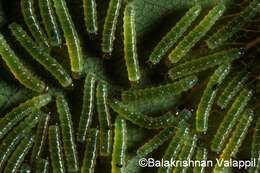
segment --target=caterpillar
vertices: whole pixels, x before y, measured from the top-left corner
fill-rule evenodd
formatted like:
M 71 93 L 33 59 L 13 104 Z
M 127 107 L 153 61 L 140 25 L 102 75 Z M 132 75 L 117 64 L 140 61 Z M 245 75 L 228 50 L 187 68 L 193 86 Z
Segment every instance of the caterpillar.
M 193 75 L 180 80 L 179 81 L 156 87 L 148 88 L 144 89 L 140 89 L 123 91 L 121 95 L 123 101 L 126 102 L 135 102 L 137 101 L 142 102 L 150 100 L 158 100 L 166 98 L 170 96 L 173 96 L 178 95 L 185 91 L 186 91 L 191 88 L 196 84 L 198 80 L 197 76 Z
M 260 7 L 259 2 L 260 4 L 260 1 L 258 0 L 252 0 L 248 6 L 237 16 L 235 17 L 231 20 L 225 25 L 210 37 L 206 42 L 209 48 L 212 49 L 213 49 L 220 46 L 226 41 L 234 35 L 239 29 L 240 28 L 246 24 L 248 20 L 249 19 L 255 16 Z
M 29 165 L 25 163 L 24 162 L 21 166 L 20 171 L 20 173 L 31 173 L 31 170 Z
M 39 123 L 38 122 L 35 138 L 35 140 L 31 155 L 31 163 L 34 163 L 35 161 L 35 160 L 39 159 L 41 154 L 42 154 L 43 149 L 46 142 L 48 127 L 50 119 L 50 115 L 48 114 L 42 114 L 40 118 Z
M 175 134 L 172 138 L 163 156 L 163 160 L 171 160 L 171 159 L 175 160 L 177 157 L 177 155 L 181 149 L 181 147 L 183 144 L 185 140 L 189 133 L 189 129 L 188 124 L 184 123 L 179 124 L 178 128 Z M 158 171 L 158 173 L 171 172 L 172 167 L 160 167 Z
M 187 120 L 190 118 L 192 113 L 186 109 L 184 109 L 175 119 L 171 125 L 172 126 L 167 127 L 162 130 L 156 135 L 151 139 L 139 148 L 137 150 L 137 154 L 140 156 L 145 157 L 160 146 L 173 135 L 174 131 L 177 129 L 178 125 Z
M 17 147 L 8 160 L 7 164 L 4 170 L 4 173 L 13 173 L 18 172 L 19 169 L 25 157 L 28 153 L 33 144 L 34 140 L 34 135 L 31 133 L 29 133 L 21 142 Z
M 214 102 L 218 89 L 214 89 L 215 84 L 219 85 L 221 84 L 230 71 L 231 67 L 231 64 L 227 63 L 229 64 L 224 64 L 217 68 L 212 76 L 211 76 L 207 85 L 200 100 L 196 113 L 196 130 L 200 132 L 204 132 L 207 131 L 208 127 L 208 120 L 212 106 Z
M 108 87 L 106 82 L 100 81 L 97 85 L 96 91 L 97 107 L 98 117 L 100 128 L 100 155 L 103 156 L 108 156 L 111 152 L 112 135 L 111 124 L 111 118 L 108 103 Z
M 234 157 L 237 152 L 239 148 L 242 144 L 243 139 L 244 139 L 248 129 L 253 119 L 254 114 L 252 110 L 251 109 L 247 109 L 243 114 L 241 119 L 240 119 L 238 124 L 237 124 L 235 129 L 228 143 L 220 156 L 220 158 L 224 158 L 225 159 L 229 158 Z
M 88 32 L 92 34 L 92 33 L 97 34 L 98 29 L 97 16 L 96 1 L 94 0 L 83 0 L 84 16 L 85 25 Z
M 33 113 L 29 116 L 23 121 L 18 124 L 2 141 L 0 145 L 0 171 L 1 171 L 7 159 L 14 149 L 18 142 L 26 135 L 27 135 L 36 124 L 39 120 L 41 113 L 37 111 Z
M 89 130 L 89 135 L 87 136 L 85 149 L 84 153 L 84 157 L 81 169 L 81 173 L 94 173 L 94 170 L 96 162 L 97 155 L 98 149 L 98 144 L 99 130 L 94 128 Z
M 174 116 L 169 112 L 161 116 L 155 118 L 151 117 L 149 117 L 146 115 L 140 114 L 140 113 L 133 110 L 125 104 L 116 100 L 112 100 L 110 104 L 111 108 L 121 116 L 121 117 L 130 121 L 134 124 L 139 125 L 137 126 L 143 127 L 149 129 L 157 129 L 169 126 L 173 121 L 174 120 Z
M 48 42 L 47 38 L 43 31 L 37 18 L 34 6 L 34 0 L 21 0 L 20 3 L 23 17 L 26 24 L 33 36 L 39 46 L 46 50 L 48 50 L 50 46 Z
M 48 173 L 49 162 L 47 160 L 43 159 L 38 159 L 36 162 L 36 167 L 35 172 L 38 173 Z
M 59 115 L 60 127 L 61 125 L 62 138 L 64 150 L 67 168 L 69 170 L 67 171 L 74 172 L 78 171 L 79 167 L 78 159 L 78 155 L 76 147 L 76 145 L 74 137 L 73 125 L 72 122 L 71 115 L 68 104 L 64 97 L 65 96 L 57 96 L 56 100 L 56 104 Z
M 59 82 L 63 87 L 67 87 L 71 85 L 72 84 L 72 80 L 71 78 L 62 66 L 57 62 L 55 58 L 52 57 L 42 49 L 38 48 L 37 46 L 29 36 L 23 29 L 21 26 L 15 23 L 13 23 L 9 25 L 10 30 L 11 28 L 12 33 L 19 42 L 27 51 L 32 57 L 49 71 Z
M 112 173 L 126 173 L 126 156 L 127 138 L 127 132 L 126 123 L 124 119 L 121 119 L 118 115 L 115 121 L 114 139 L 113 148 L 111 166 L 112 164 Z
M 188 33 L 188 35 L 183 38 L 184 39 L 180 41 L 173 51 L 169 54 L 169 58 L 172 63 L 177 63 L 182 57 L 186 55 L 189 50 L 203 37 L 215 23 L 224 12 L 225 10 L 225 5 L 222 3 L 220 3 L 217 5 L 212 9 L 209 12 L 192 31 Z
M 195 150 L 196 145 L 198 138 L 196 134 L 191 134 L 193 135 L 188 135 L 188 136 L 185 141 L 181 151 L 178 157 L 178 160 L 191 160 L 194 152 Z M 185 167 L 176 167 L 173 172 L 176 173 L 186 173 L 188 168 L 188 167 L 183 166 Z
M 251 109 L 247 109 L 242 116 L 234 131 L 225 148 L 220 156 L 221 159 L 228 160 L 233 157 L 234 157 L 237 152 L 239 148 L 242 144 L 243 139 L 244 139 L 248 129 L 253 119 L 254 114 L 252 110 Z M 219 165 L 216 165 L 215 170 L 221 170 L 222 168 L 223 167 L 219 167 Z
M 110 0 L 109 2 L 109 6 L 107 12 L 107 14 L 105 20 L 102 36 L 102 50 L 104 53 L 108 53 L 110 54 L 113 50 L 113 43 L 115 39 L 115 33 L 118 19 L 120 11 L 122 4 L 122 0 Z
M 195 158 L 197 159 L 195 160 L 202 161 L 206 161 L 207 159 L 208 152 L 206 148 L 202 146 L 199 146 L 197 149 Z M 205 171 L 205 167 L 201 165 L 202 166 L 197 166 L 193 168 L 193 172 L 196 173 L 204 173 Z
M 249 72 L 245 71 L 241 71 L 243 72 L 238 73 L 228 84 L 224 90 L 219 97 L 218 101 L 217 102 L 218 106 L 219 106 L 223 109 L 227 107 L 227 106 L 235 95 L 237 94 L 239 90 L 245 83 L 249 77 Z
M 256 170 L 260 168 L 260 152 L 259 154 L 260 146 L 259 140 L 260 138 L 260 119 L 258 116 L 254 130 L 253 137 L 251 153 L 251 158 L 257 159 L 256 160 L 256 167 L 253 167 L 249 168 L 249 173 L 253 173 L 257 171 Z
M 153 63 L 151 64 L 155 64 L 159 63 L 162 58 L 168 51 L 177 41 L 183 34 L 187 29 L 195 20 L 199 15 L 201 11 L 201 6 L 199 5 L 195 5 L 194 7 L 190 8 L 188 12 L 186 12 L 186 13 L 172 29 L 168 32 L 156 46 L 153 50 L 149 57 L 149 62 Z
M 90 73 L 89 72 L 86 76 L 84 86 L 83 102 L 81 114 L 79 124 L 77 139 L 78 142 L 83 142 L 86 140 L 86 136 L 91 124 L 93 115 L 94 108 L 95 94 L 96 79 L 94 75 Z
M 222 50 L 224 51 L 219 51 L 210 55 L 186 62 L 176 66 L 170 69 L 168 73 L 171 79 L 174 80 L 191 74 L 205 70 L 215 66 L 218 65 L 228 62 L 230 62 L 241 57 L 242 56 L 242 52 L 239 49 L 235 48 L 230 48 L 232 49 Z
M 43 92 L 47 90 L 47 87 L 45 83 L 31 72 L 22 62 L 16 55 L 15 53 L 8 44 L 5 39 L 3 35 L 0 32 L 0 54 L 2 57 L 2 58 L 10 70 L 11 72 L 18 81 L 27 88 L 37 92 Z
M 11 111 L 4 116 L 4 117 L 0 119 L 0 139 L 3 138 L 5 134 L 7 134 L 8 131 L 27 115 L 30 113 L 35 111 L 48 104 L 51 100 L 51 96 L 48 94 L 44 94 L 42 95 L 36 96 L 31 99 L 28 100 L 16 107 Z
M 83 58 L 82 49 L 80 43 L 79 37 L 77 33 L 73 22 L 66 4 L 65 0 L 53 0 L 54 4 L 54 7 L 56 11 L 57 16 L 64 34 L 65 39 L 68 50 L 71 66 L 71 70 L 72 72 L 80 74 L 82 72 L 83 68 Z
M 175 107 L 180 100 L 181 96 L 182 95 L 178 95 L 174 96 L 164 97 L 163 99 L 159 99 L 155 98 L 145 101 L 141 101 L 127 102 L 126 100 L 126 102 L 130 108 L 131 107 L 134 110 L 143 114 L 155 114 L 160 112 L 164 110 L 168 110 Z M 123 102 L 125 101 L 122 98 Z
M 123 23 L 124 33 L 123 31 L 124 39 L 124 56 L 128 74 L 128 77 L 129 81 L 137 81 L 140 79 L 141 75 L 138 58 L 137 56 L 136 39 L 135 23 L 134 17 L 135 19 L 135 13 L 134 9 L 131 5 L 127 5 L 124 12 L 124 20 L 123 18 L 124 24 Z
M 49 149 L 51 161 L 51 165 L 53 170 L 53 172 L 65 173 L 64 157 L 62 152 L 62 148 L 60 140 L 60 133 L 59 126 L 55 125 L 50 125 L 48 129 L 48 133 Z
M 220 152 L 223 148 L 226 141 L 231 132 L 231 131 L 235 124 L 237 119 L 240 114 L 244 109 L 250 99 L 252 95 L 252 90 L 246 88 L 244 89 L 243 89 L 237 97 L 225 116 L 218 129 L 212 141 L 211 146 L 211 150 L 216 152 Z
M 53 7 L 53 3 L 52 0 L 39 0 L 39 5 L 40 13 L 43 23 L 44 26 L 50 43 L 53 46 L 57 46 L 61 45 L 62 41 L 61 33 L 59 28 L 55 14 Z

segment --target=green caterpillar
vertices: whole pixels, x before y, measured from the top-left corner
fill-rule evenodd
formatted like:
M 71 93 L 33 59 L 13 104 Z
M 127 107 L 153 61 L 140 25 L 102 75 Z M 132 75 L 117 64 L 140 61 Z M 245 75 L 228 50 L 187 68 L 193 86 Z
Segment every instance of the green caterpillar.
M 127 137 L 127 132 L 126 123 L 124 119 L 121 119 L 118 115 L 115 121 L 115 130 L 113 148 L 111 166 L 112 164 L 112 173 L 126 173 L 126 155 Z
M 234 157 L 237 152 L 239 148 L 242 144 L 242 142 L 246 134 L 247 130 L 249 127 L 253 119 L 254 114 L 252 110 L 251 109 L 247 109 L 243 114 L 241 119 L 237 125 L 228 143 L 220 156 L 220 158 L 224 158 L 225 159 L 229 158 Z
M 78 132 L 77 137 L 77 141 L 80 142 L 84 142 L 86 139 L 87 133 L 89 129 L 92 122 L 93 113 L 94 109 L 95 93 L 96 82 L 96 78 L 93 74 L 89 73 L 86 76 L 84 85 L 83 104 L 80 118 Z
M 235 129 L 225 148 L 220 156 L 221 159 L 229 160 L 230 158 L 235 157 L 235 155 L 238 151 L 239 148 L 242 144 L 243 139 L 244 139 L 248 129 L 253 119 L 254 114 L 252 110 L 248 109 L 247 109 L 242 116 L 241 120 L 240 120 Z M 218 167 L 218 165 L 216 165 L 214 170 L 216 170 L 220 171 L 224 168 L 221 167 Z
M 34 91 L 42 93 L 48 89 L 47 85 L 38 77 L 33 74 L 32 73 L 22 62 L 11 48 L 6 41 L 3 35 L 0 32 L 0 54 L 8 67 L 16 79 L 23 85 L 27 88 L 28 88 Z
M 1 171 L 5 163 L 17 144 L 23 137 L 27 135 L 36 124 L 39 120 L 41 113 L 37 111 L 33 113 L 29 116 L 23 121 L 19 123 L 19 125 L 14 128 L 2 141 L 0 145 L 0 171 Z
M 95 168 L 98 149 L 98 143 L 99 131 L 100 130 L 92 128 L 94 129 L 90 129 L 89 134 L 86 138 L 86 144 L 85 148 L 83 161 L 81 169 L 81 173 L 94 173 L 94 170 Z
M 124 56 L 128 74 L 128 77 L 129 81 L 137 81 L 141 78 L 141 74 L 139 64 L 137 53 L 136 42 L 136 38 L 135 23 L 134 17 L 135 19 L 135 13 L 134 9 L 131 5 L 127 5 L 124 12 L 124 27 L 123 25 L 124 30 L 123 35 L 124 33 Z
M 196 130 L 200 132 L 204 132 L 207 131 L 208 127 L 208 119 L 210 114 L 211 108 L 214 102 L 218 89 L 215 89 L 214 86 L 216 85 L 220 85 L 228 74 L 229 74 L 231 67 L 231 65 L 229 64 L 224 64 L 217 68 L 216 70 L 209 80 L 209 81 L 204 91 L 198 106 L 196 113 Z
M 157 129 L 169 126 L 173 121 L 174 119 L 174 115 L 173 117 L 172 113 L 168 112 L 165 114 L 161 116 L 155 118 L 151 117 L 149 117 L 146 115 L 141 114 L 138 112 L 136 112 L 126 105 L 121 102 L 117 101 L 118 100 L 113 100 L 110 104 L 111 108 L 116 112 L 123 118 L 126 119 L 139 126 L 142 127 L 150 129 Z
M 61 32 L 60 31 L 55 14 L 52 0 L 39 0 L 39 5 L 40 13 L 45 29 L 46 30 L 49 41 L 52 46 L 60 46 L 62 42 Z
M 198 80 L 197 76 L 193 75 L 180 80 L 179 81 L 156 87 L 142 89 L 132 90 L 123 91 L 121 96 L 123 101 L 126 102 L 135 102 L 137 101 L 142 102 L 152 100 L 150 99 L 157 100 L 167 98 L 167 97 L 172 96 L 178 95 L 183 92 L 191 88 L 196 84 Z
M 97 16 L 96 1 L 94 0 L 83 0 L 84 16 L 85 25 L 88 32 L 88 33 L 92 33 L 97 34 L 98 29 Z
M 189 50 L 204 36 L 215 23 L 224 12 L 225 10 L 225 5 L 221 3 L 220 3 L 217 5 L 212 9 L 209 12 L 192 31 L 188 33 L 188 35 L 184 37 L 184 39 L 179 42 L 179 43 L 171 53 L 170 52 L 169 58 L 172 63 L 177 63 L 182 57 L 186 55 Z
M 196 145 L 198 138 L 196 134 L 191 134 L 193 135 L 188 135 L 184 143 L 184 146 L 183 146 L 181 151 L 178 157 L 178 160 L 191 160 L 194 152 L 195 150 Z M 176 167 L 173 172 L 174 173 L 186 173 L 188 168 L 189 167 Z
M 72 118 L 67 101 L 65 100 L 64 96 L 57 96 L 56 101 L 57 110 L 59 114 L 59 118 L 61 129 L 62 135 L 62 139 L 64 150 L 67 168 L 69 172 L 75 172 L 79 170 L 78 155 L 75 141 L 74 134 L 73 126 L 72 122 Z
M 219 97 L 217 104 L 223 109 L 227 107 L 227 106 L 235 95 L 237 94 L 239 90 L 245 83 L 249 77 L 249 73 L 245 71 L 241 71 L 243 72 L 238 73 L 228 84 L 224 90 Z
M 0 121 L 0 139 L 4 137 L 5 133 L 6 135 L 8 131 L 27 115 L 30 113 L 35 111 L 48 104 L 51 100 L 51 96 L 49 94 L 46 94 L 42 95 L 36 96 L 31 99 L 30 99 L 16 107 L 11 111 L 4 116 Z
M 29 36 L 23 29 L 21 26 L 15 23 L 12 23 L 9 27 L 11 30 L 13 34 L 19 42 L 35 60 L 45 67 L 59 82 L 63 87 L 69 87 L 71 84 L 72 86 L 72 79 L 64 69 L 56 60 L 43 50 L 37 47 L 37 46 Z
M 174 80 L 191 74 L 205 70 L 215 66 L 218 65 L 225 63 L 230 62 L 241 57 L 242 56 L 242 52 L 239 49 L 235 48 L 230 48 L 232 49 L 222 50 L 224 51 L 219 51 L 210 55 L 195 59 L 181 64 L 176 66 L 176 67 L 171 68 L 168 73 L 171 79 Z
M 110 55 L 113 50 L 113 43 L 115 39 L 115 33 L 118 19 L 120 10 L 122 5 L 122 0 L 110 0 L 109 2 L 109 6 L 107 12 L 106 19 L 105 17 L 105 22 L 103 30 L 102 41 L 102 51 L 105 53 L 109 53 Z
M 53 0 L 55 9 L 65 38 L 70 60 L 71 67 L 71 71 L 75 73 L 81 73 L 83 69 L 83 58 L 82 49 L 80 43 L 79 37 L 76 31 L 76 29 L 73 22 L 66 4 L 66 1 L 64 0 Z
M 176 159 L 178 154 L 181 149 L 181 147 L 183 144 L 186 138 L 189 134 L 189 128 L 187 124 L 186 123 L 183 123 L 179 124 L 179 127 L 169 144 L 163 156 L 163 159 L 166 160 L 171 160 L 171 159 L 175 160 Z M 166 173 L 171 172 L 172 168 L 173 167 L 160 167 L 158 171 L 158 173 Z
M 220 152 L 223 148 L 225 143 L 233 128 L 235 124 L 237 119 L 241 112 L 243 112 L 244 109 L 250 99 L 252 95 L 252 90 L 247 89 L 242 90 L 239 95 L 234 102 L 231 107 L 228 111 L 226 115 L 222 121 L 217 131 L 211 144 L 211 150 L 216 152 Z
M 112 144 L 112 135 L 111 122 L 111 118 L 108 103 L 108 87 L 107 83 L 103 82 L 98 82 L 96 90 L 97 107 L 98 117 L 100 128 L 100 155 L 104 156 L 108 156 L 111 152 Z
M 185 109 L 175 118 L 175 119 L 171 125 L 170 127 L 165 128 L 162 130 L 156 135 L 151 139 L 139 148 L 137 150 L 137 154 L 140 156 L 144 157 L 151 153 L 152 151 L 156 149 L 160 146 L 173 135 L 174 131 L 176 131 L 177 128 L 179 124 L 183 124 L 182 123 L 190 118 L 192 113 L 189 111 Z
M 18 172 L 18 171 L 20 167 L 22 162 L 24 161 L 25 157 L 28 153 L 33 144 L 34 140 L 34 135 L 31 133 L 29 133 L 28 136 L 25 137 L 17 147 L 8 160 L 7 164 L 4 170 L 4 173 L 14 173 Z
M 153 50 L 149 58 L 149 62 L 153 63 L 151 64 L 155 64 L 159 63 L 162 58 L 168 51 L 177 41 L 183 34 L 187 29 L 195 20 L 199 15 L 201 11 L 201 6 L 199 5 L 195 5 L 195 6 L 189 9 L 189 10 L 178 22 L 162 39 L 156 46 Z
M 40 23 L 37 18 L 34 6 L 34 0 L 20 0 L 21 8 L 24 20 L 26 24 L 33 36 L 36 41 L 43 49 L 48 50 L 50 46 L 49 44 L 46 36 L 42 30 Z
M 37 128 L 35 137 L 35 141 L 33 147 L 31 155 L 31 163 L 32 163 L 36 162 L 34 161 L 40 158 L 40 154 L 41 155 L 44 148 L 45 142 L 46 144 L 47 137 L 48 127 L 50 119 L 50 115 L 48 114 L 42 114 L 39 121 Z
M 65 169 L 64 158 L 62 150 L 62 148 L 60 140 L 60 133 L 59 126 L 55 125 L 51 125 L 50 127 L 49 125 L 48 131 L 49 149 L 51 161 L 51 165 L 52 165 L 53 172 L 58 173 L 65 173 Z

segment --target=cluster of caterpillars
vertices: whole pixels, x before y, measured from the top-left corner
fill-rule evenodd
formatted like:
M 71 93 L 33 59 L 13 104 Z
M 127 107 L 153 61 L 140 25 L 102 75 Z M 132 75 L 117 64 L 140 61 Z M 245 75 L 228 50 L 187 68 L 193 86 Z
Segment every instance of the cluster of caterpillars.
M 219 157 L 228 160 L 236 155 L 253 120 L 257 119 L 253 136 L 251 157 L 258 160 L 257 167 L 250 168 L 249 173 L 260 169 L 260 117 L 254 116 L 254 110 L 247 107 L 253 95 L 253 89 L 246 85 L 251 74 L 246 71 L 237 72 L 225 87 L 222 83 L 232 70 L 232 63 L 243 56 L 243 50 L 235 47 L 216 50 L 223 44 L 254 16 L 260 8 L 260 0 L 253 0 L 239 15 L 235 17 L 206 40 L 207 46 L 214 51 L 208 55 L 185 61 L 185 57 L 190 51 L 208 32 L 225 12 L 226 8 L 225 4 L 220 1 L 191 29 L 191 27 L 201 14 L 202 8 L 199 4 L 192 6 L 153 49 L 147 61 L 154 67 L 167 55 L 172 65 L 167 74 L 173 82 L 148 88 L 121 90 L 121 100 L 109 95 L 111 82 L 99 78 L 93 73 L 83 74 L 84 60 L 80 39 L 65 0 L 38 0 L 43 29 L 36 14 L 34 0 L 20 0 L 21 9 L 24 20 L 33 39 L 20 24 L 14 22 L 8 25 L 13 36 L 32 58 L 45 68 L 58 82 L 64 89 L 73 85 L 73 81 L 81 77 L 85 78 L 83 93 L 83 104 L 77 130 L 75 126 L 66 96 L 61 93 L 51 93 L 48 84 L 26 67 L 9 44 L 3 33 L 0 33 L 0 53 L 1 57 L 15 78 L 25 87 L 40 94 L 28 100 L 14 108 L 0 119 L 0 172 L 8 173 L 23 172 L 46 172 L 52 170 L 52 172 L 94 172 L 97 157 L 111 157 L 111 173 L 123 173 L 132 172 L 133 166 L 139 158 L 146 157 L 168 140 L 171 140 L 164 152 L 163 159 L 168 160 L 174 159 L 187 160 L 194 157 L 198 160 L 206 160 L 208 151 L 221 153 Z M 105 54 L 112 54 L 120 12 L 123 7 L 123 35 L 124 59 L 129 81 L 138 83 L 142 76 L 140 64 L 138 60 L 135 15 L 135 8 L 132 3 L 121 0 L 110 0 L 103 28 L 101 50 Z M 195 87 L 200 82 L 197 73 L 216 67 L 209 79 L 203 92 L 195 112 L 187 109 L 178 110 L 175 116 L 170 110 L 159 116 L 152 117 L 139 110 L 149 109 L 149 103 L 153 103 L 155 107 L 168 102 Z M 138 148 L 134 157 L 128 161 L 126 156 L 127 148 L 127 121 L 137 126 L 147 129 L 160 129 L 159 133 Z M 199 134 L 208 132 L 211 111 L 214 103 L 227 111 L 214 136 L 209 149 L 199 144 Z M 87 33 L 92 34 L 97 34 L 99 29 L 98 25 L 97 6 L 95 0 L 83 0 L 84 20 Z M 51 47 L 63 45 L 64 38 L 70 63 L 70 71 L 63 67 L 50 53 Z M 52 123 L 50 114 L 44 113 L 43 108 L 55 100 L 59 122 Z M 160 167 L 157 172 L 188 172 L 186 167 Z M 79 161 L 78 144 L 84 144 L 85 148 L 83 160 Z M 97 110 L 98 127 L 93 128 L 94 110 L 95 106 Z M 41 157 L 45 146 L 48 145 L 49 156 L 45 158 Z M 205 172 L 205 168 L 196 167 L 192 170 L 196 173 Z M 190 120 L 194 113 L 195 119 L 195 127 L 193 130 Z M 216 165 L 213 171 L 220 172 L 226 169 Z M 30 161 L 25 161 L 25 156 L 31 151 Z M 117 116 L 112 119 L 111 112 L 112 110 Z M 220 87 L 224 88 L 220 94 Z

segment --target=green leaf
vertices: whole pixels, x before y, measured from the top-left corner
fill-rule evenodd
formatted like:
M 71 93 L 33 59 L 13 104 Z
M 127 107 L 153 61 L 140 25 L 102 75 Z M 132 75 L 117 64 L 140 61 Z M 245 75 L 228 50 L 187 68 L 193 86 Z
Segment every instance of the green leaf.
M 0 82 L 0 108 L 1 112 L 5 111 L 6 109 L 11 108 L 28 99 L 37 94 L 33 92 L 28 89 L 24 88 L 20 88 L 19 86 L 12 84 L 10 84 L 2 80 Z

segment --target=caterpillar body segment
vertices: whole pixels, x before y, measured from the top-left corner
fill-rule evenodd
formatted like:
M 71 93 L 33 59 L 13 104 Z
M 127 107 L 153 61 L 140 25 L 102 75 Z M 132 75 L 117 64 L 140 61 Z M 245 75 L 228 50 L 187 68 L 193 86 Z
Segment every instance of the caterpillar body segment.
M 241 57 L 243 55 L 242 51 L 236 48 L 230 48 L 230 49 L 219 51 L 210 55 L 199 58 L 185 62 L 170 69 L 168 73 L 171 79 L 174 80 L 178 79 L 185 76 L 189 75 L 206 70 L 217 65 L 219 65 L 225 63 L 230 62 Z
M 173 117 L 172 113 L 168 112 L 161 116 L 157 117 L 150 117 L 146 115 L 140 114 L 140 113 L 135 111 L 125 104 L 116 100 L 114 100 L 110 103 L 110 107 L 116 112 L 123 118 L 126 119 L 139 126 L 142 127 L 150 129 L 157 129 L 165 127 L 170 126 L 173 121 L 174 121 L 174 115 Z
M 40 13 L 43 23 L 46 32 L 50 43 L 53 46 L 60 46 L 62 42 L 62 39 L 60 29 L 58 25 L 54 10 L 53 4 L 52 0 L 39 0 L 39 5 Z
M 49 71 L 59 82 L 63 87 L 68 87 L 72 84 L 72 80 L 68 73 L 65 70 L 58 62 L 55 58 L 52 57 L 42 49 L 38 47 L 25 31 L 23 29 L 21 26 L 15 23 L 13 23 L 9 25 L 9 27 L 13 34 L 19 42 L 27 51 L 32 57 Z
M 171 53 L 170 52 L 169 58 L 172 63 L 176 63 L 184 57 L 187 53 L 209 30 L 222 15 L 226 9 L 224 4 L 222 3 L 220 3 L 217 5 L 212 9 L 209 12 L 200 22 L 192 31 L 188 33 L 188 35 L 183 38 Z
M 224 90 L 221 94 L 217 102 L 218 105 L 223 109 L 227 107 L 227 106 L 235 95 L 239 92 L 239 90 L 245 83 L 249 77 L 249 73 L 245 71 L 241 71 L 243 72 L 238 73 L 228 84 Z
M 75 73 L 79 74 L 82 72 L 83 68 L 83 57 L 82 50 L 80 42 L 79 37 L 74 24 L 68 10 L 67 5 L 65 0 L 53 0 L 56 13 L 63 32 L 66 43 L 68 50 L 70 61 L 71 67 L 71 71 Z
M 40 93 L 44 92 L 47 88 L 46 84 L 29 70 L 22 62 L 17 56 L 15 53 L 6 41 L 3 35 L 0 32 L 0 54 L 2 58 L 10 70 L 11 72 L 18 81 L 27 88 Z
M 86 139 L 87 133 L 90 128 L 90 124 L 91 125 L 94 112 L 95 96 L 95 89 L 97 80 L 95 76 L 89 73 L 86 77 L 85 79 L 83 95 L 83 103 L 79 125 L 77 137 L 77 141 L 80 142 L 84 142 Z
M 214 86 L 216 85 L 220 85 L 228 74 L 229 74 L 231 68 L 231 64 L 228 63 L 228 64 L 221 65 L 221 66 L 217 68 L 213 75 L 211 76 L 207 85 L 204 91 L 198 106 L 196 113 L 196 130 L 200 132 L 204 132 L 207 131 L 208 127 L 208 120 L 212 106 L 215 100 L 216 95 L 218 91 L 218 89 L 215 89 Z
M 107 83 L 103 82 L 98 82 L 96 90 L 97 107 L 98 117 L 100 128 L 100 155 L 104 156 L 108 156 L 111 152 L 112 146 L 112 136 L 111 121 L 111 117 L 109 108 L 108 103 L 108 87 Z
M 162 58 L 167 52 L 177 41 L 198 16 L 200 14 L 201 10 L 201 6 L 199 5 L 195 5 L 194 7 L 190 8 L 188 12 L 186 12 L 186 13 L 172 29 L 168 32 L 156 46 L 153 50 L 149 58 L 149 62 L 153 63 L 151 64 L 155 64 L 159 63 Z
M 226 142 L 228 137 L 229 137 L 232 130 L 239 116 L 244 110 L 248 102 L 252 96 L 252 90 L 245 88 L 240 92 L 239 96 L 237 96 L 236 100 L 235 100 L 225 116 L 218 129 L 212 141 L 211 146 L 211 150 L 215 152 L 221 152 L 224 147 L 225 142 Z
M 137 54 L 136 38 L 135 21 L 135 13 L 134 9 L 131 5 L 127 5 L 124 12 L 124 22 L 123 26 L 124 30 L 123 35 L 124 33 L 124 56 L 128 74 L 128 77 L 129 81 L 133 81 L 131 82 L 137 81 L 141 78 L 141 74 L 140 69 L 139 62 Z
M 10 158 L 9 158 L 6 166 L 4 170 L 4 173 L 13 173 L 18 172 L 19 169 L 21 165 L 33 144 L 34 140 L 34 135 L 31 133 L 29 133 L 20 143 L 12 154 Z
M 42 95 L 36 96 L 28 100 L 16 107 L 4 116 L 0 121 L 0 139 L 15 125 L 27 115 L 31 116 L 29 114 L 36 111 L 42 107 L 48 104 L 51 100 L 51 96 L 48 94 L 44 94 Z
M 112 173 L 126 173 L 126 156 L 127 138 L 127 131 L 126 124 L 125 120 L 118 116 L 115 121 L 115 130 L 113 147 L 112 158 L 112 163 L 111 161 L 112 169 Z
M 68 104 L 64 96 L 57 96 L 56 101 L 57 109 L 59 114 L 59 118 L 61 129 L 62 135 L 62 139 L 64 150 L 67 168 L 69 172 L 75 172 L 79 170 L 78 155 L 76 146 L 74 133 L 72 120 L 72 116 L 70 112 Z
M 104 53 L 108 53 L 111 54 L 113 50 L 115 37 L 115 33 L 120 10 L 122 5 L 122 0 L 110 0 L 109 5 L 107 12 L 106 19 L 105 17 L 105 22 L 102 35 L 102 50 Z
M 37 18 L 34 6 L 34 0 L 21 0 L 20 3 L 23 17 L 26 24 L 33 36 L 37 43 L 41 47 L 45 50 L 48 50 L 50 47 L 47 38 L 40 25 L 40 23 L 38 19 Z

